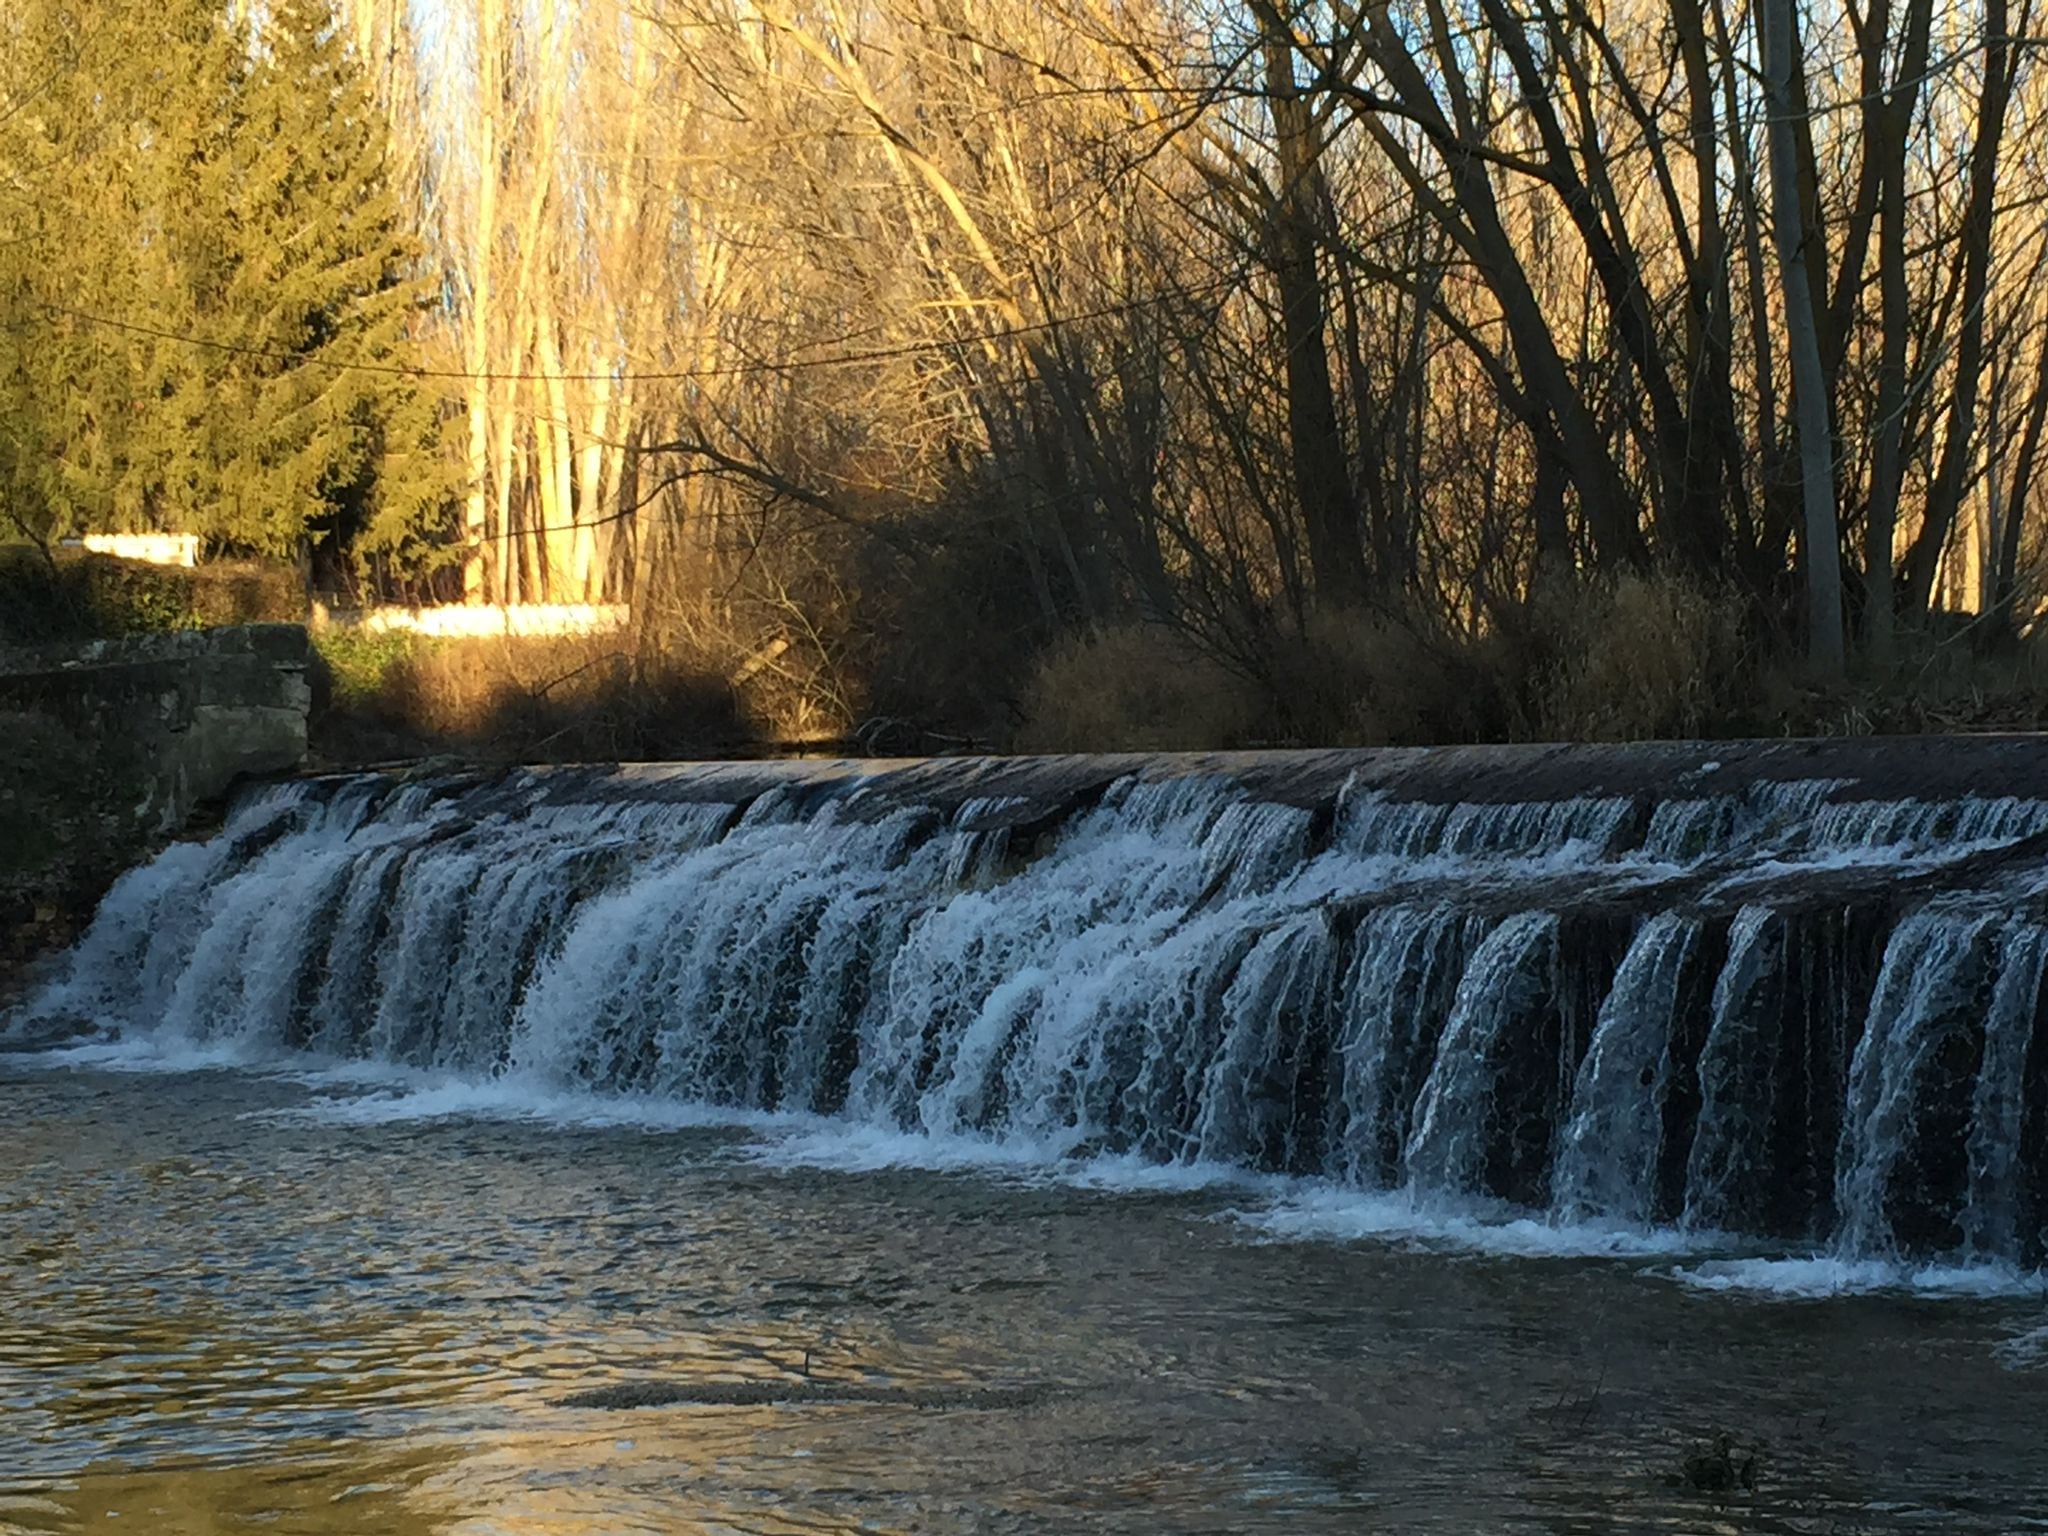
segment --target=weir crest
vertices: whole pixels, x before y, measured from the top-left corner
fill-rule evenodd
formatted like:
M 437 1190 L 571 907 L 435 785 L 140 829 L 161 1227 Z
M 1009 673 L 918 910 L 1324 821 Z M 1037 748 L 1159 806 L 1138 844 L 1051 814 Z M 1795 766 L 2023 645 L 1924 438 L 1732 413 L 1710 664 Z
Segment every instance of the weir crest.
M 210 842 L 181 844 L 121 880 L 58 975 L 15 1019 L 28 1033 L 69 1018 L 126 1036 L 416 1066 L 618 1096 L 841 1117 L 887 1130 L 984 1139 L 1048 1161 L 1108 1151 L 1166 1164 L 1218 1164 L 1482 1209 L 1711 1234 L 1835 1255 L 2040 1265 L 2048 1216 L 2048 744 L 2020 738 L 1946 742 L 1576 748 L 524 770 L 407 782 L 365 774 L 252 789 Z

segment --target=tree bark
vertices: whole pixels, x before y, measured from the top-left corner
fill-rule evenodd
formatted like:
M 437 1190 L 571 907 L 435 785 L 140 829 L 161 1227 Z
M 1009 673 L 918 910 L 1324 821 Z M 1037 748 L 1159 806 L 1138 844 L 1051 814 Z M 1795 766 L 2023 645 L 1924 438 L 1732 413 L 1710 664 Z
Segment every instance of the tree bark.
M 1275 134 L 1279 179 L 1271 212 L 1269 263 L 1279 290 L 1286 351 L 1287 418 L 1293 475 L 1304 523 L 1316 593 L 1320 599 L 1346 606 L 1364 600 L 1368 581 L 1358 511 L 1347 466 L 1329 364 L 1325 297 L 1318 263 L 1320 210 L 1326 201 L 1318 141 L 1309 109 L 1294 78 L 1295 56 L 1287 22 L 1273 0 L 1252 0 L 1251 8 L 1260 29 L 1266 103 Z
M 1808 651 L 1812 666 L 1824 677 L 1840 676 L 1845 664 L 1832 435 L 1815 298 L 1812 292 L 1799 164 L 1799 130 L 1805 93 L 1795 85 L 1804 68 L 1796 27 L 1793 0 L 1760 0 L 1760 28 L 1765 79 L 1774 218 L 1788 347 L 1792 359 L 1803 512 L 1801 555 L 1807 595 Z
M 1907 557 L 1905 602 L 1915 615 L 1928 612 L 1944 549 L 1958 513 L 1966 471 L 1975 451 L 1976 415 L 1984 357 L 1985 313 L 1995 206 L 1997 168 L 2011 83 L 2006 0 L 1986 0 L 1983 24 L 1986 38 L 1985 75 L 1970 162 L 1970 190 L 1962 234 L 1963 277 L 1953 399 L 1944 449 L 1921 528 Z

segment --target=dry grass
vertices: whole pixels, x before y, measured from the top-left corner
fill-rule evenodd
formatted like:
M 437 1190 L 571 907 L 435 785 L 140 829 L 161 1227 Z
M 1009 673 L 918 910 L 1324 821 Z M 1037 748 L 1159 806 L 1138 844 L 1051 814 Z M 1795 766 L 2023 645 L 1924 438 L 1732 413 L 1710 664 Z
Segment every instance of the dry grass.
M 745 749 L 753 739 L 723 668 L 712 658 L 678 648 L 649 645 L 632 635 L 460 639 L 326 634 L 316 641 L 323 673 L 316 691 L 315 748 L 331 762 L 363 761 L 445 750 L 502 761 L 653 760 L 723 755 Z
M 1059 641 L 1041 657 L 1024 694 L 1025 724 L 1018 734 L 1017 747 L 1027 751 L 1164 751 L 1241 746 L 1257 737 L 1262 711 L 1256 690 L 1164 626 L 1133 623 Z
M 1486 689 L 1459 648 L 1382 614 L 1336 610 L 1313 615 L 1303 630 L 1268 638 L 1256 680 L 1229 669 L 1177 632 L 1158 625 L 1130 624 L 1059 642 L 1040 659 L 1026 692 L 1019 745 L 1028 750 L 1187 750 L 1286 745 L 1311 746 L 1411 744 L 1484 735 Z
M 1559 584 L 1539 593 L 1530 610 L 1530 664 L 1523 687 L 1527 734 L 1558 740 L 1619 741 L 1708 735 L 1753 693 L 1754 663 L 1743 638 L 1740 604 L 1732 594 L 1707 591 L 1674 576 L 1627 573 L 1606 582 Z
M 1301 632 L 1284 636 L 1275 644 L 1268 679 L 1268 738 L 1280 743 L 1305 746 L 1361 746 L 1410 745 L 1476 739 L 1489 733 L 1496 690 L 1465 644 L 1403 615 L 1364 610 L 1326 609 L 1311 614 Z
M 1818 683 L 1795 661 L 1762 667 L 1756 682 L 1754 711 L 1732 722 L 1732 728 L 1749 733 L 1828 736 L 2048 730 L 2048 634 L 2036 633 L 2015 641 L 1952 624 L 1947 632 L 1903 633 L 1890 666 L 1857 668 L 1846 682 Z

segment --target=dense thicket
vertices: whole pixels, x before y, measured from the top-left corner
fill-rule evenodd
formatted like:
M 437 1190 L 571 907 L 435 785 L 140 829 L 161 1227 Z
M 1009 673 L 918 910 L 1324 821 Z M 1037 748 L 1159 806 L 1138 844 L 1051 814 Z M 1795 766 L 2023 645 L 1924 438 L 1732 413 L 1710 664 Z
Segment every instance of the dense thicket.
M 447 439 L 461 479 L 460 554 L 473 597 L 629 600 L 647 621 L 717 641 L 746 680 L 774 680 L 786 729 L 964 721 L 985 732 L 1046 694 L 1046 668 L 1205 677 L 1256 700 L 1223 734 L 1327 735 L 1334 690 L 1356 735 L 1547 729 L 1603 715 L 1600 691 L 1652 687 L 1655 706 L 1596 729 L 1697 729 L 1719 681 L 1778 653 L 1876 667 L 1967 613 L 1995 636 L 2032 622 L 2048 387 L 2041 70 L 2030 0 L 1395 0 L 1391 3 L 1133 0 L 346 0 L 322 66 L 373 83 L 393 145 L 366 211 L 403 187 L 434 300 L 407 345 L 446 349 Z M 182 332 L 211 323 L 191 278 L 142 272 L 150 247 L 69 292 Z M 218 380 L 222 362 L 79 325 L 60 376 L 107 347 Z M 357 326 L 280 339 L 355 357 L 397 345 L 390 306 Z M 418 510 L 442 482 L 413 470 L 364 478 L 361 459 L 320 483 L 385 486 L 386 506 Z M 365 213 L 350 250 L 392 252 L 367 294 L 399 294 L 397 211 Z M 211 415 L 174 387 L 160 414 L 240 442 L 253 407 Z M 82 84 L 68 110 L 27 110 L 57 144 L 110 111 Z M 215 74 L 281 81 L 284 48 L 220 54 Z M 149 516 L 148 476 L 122 471 L 110 510 Z M 328 131 L 306 111 L 268 130 L 312 152 Z M 330 391 L 386 400 L 390 381 L 327 375 Z M 367 126 L 331 174 L 347 181 L 375 136 Z M 1533 695 L 1582 701 L 1545 719 Z
M 306 618 L 304 584 L 296 568 L 283 562 L 216 559 L 191 568 L 155 565 L 80 551 L 45 552 L 26 544 L 0 545 L 0 646 L 30 646 L 249 623 L 300 623 Z

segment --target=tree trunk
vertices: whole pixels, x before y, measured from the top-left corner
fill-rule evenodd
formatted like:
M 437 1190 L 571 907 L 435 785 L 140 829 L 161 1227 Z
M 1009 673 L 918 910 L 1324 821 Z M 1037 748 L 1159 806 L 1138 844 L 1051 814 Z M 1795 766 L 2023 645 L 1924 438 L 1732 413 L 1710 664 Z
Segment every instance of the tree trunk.
M 1325 298 L 1318 263 L 1318 211 L 1326 197 L 1321 188 L 1320 148 L 1308 108 L 1294 79 L 1295 56 L 1286 20 L 1272 0 L 1251 0 L 1260 30 L 1267 110 L 1274 126 L 1280 182 L 1271 211 L 1269 263 L 1279 290 L 1286 350 L 1285 365 L 1290 456 L 1318 597 L 1341 605 L 1356 603 L 1365 597 L 1367 578 L 1358 512 L 1350 481 L 1329 367 Z
M 1908 335 L 1912 320 L 1906 270 L 1906 165 L 1908 132 L 1927 50 L 1931 0 L 1912 0 L 1908 13 L 1903 71 L 1889 98 L 1869 117 L 1877 135 L 1864 152 L 1881 160 L 1877 174 L 1881 323 L 1877 445 L 1865 533 L 1864 570 L 1864 628 L 1866 648 L 1880 664 L 1890 659 L 1895 618 L 1893 570 L 1895 534 L 1904 467 L 1902 449 L 1906 408 Z M 1887 10 L 1873 8 L 1865 49 L 1881 55 L 1885 41 L 1878 29 Z
M 2008 66 L 2007 11 L 2005 0 L 1986 0 L 1983 25 L 1986 38 L 1985 75 L 1970 163 L 1970 192 L 1962 232 L 1964 274 L 1952 403 L 1944 449 L 1921 528 L 1908 555 L 1906 603 L 1915 614 L 1929 610 L 1944 549 L 1958 514 L 1966 471 L 1975 451 L 1976 411 L 1984 362 L 1984 319 L 1995 208 L 1997 166 L 2011 82 Z
M 467 253 L 469 269 L 466 321 L 468 476 L 464 513 L 465 550 L 462 582 L 466 601 L 487 601 L 492 534 L 492 408 L 490 326 L 493 296 L 491 279 L 497 241 L 497 127 L 503 99 L 499 70 L 503 60 L 502 15 L 495 0 L 482 0 L 478 10 L 476 205 Z
M 2009 631 L 2014 628 L 2021 536 L 2031 494 L 2033 474 L 2043 442 L 2044 426 L 2048 426 L 2048 340 L 2043 340 L 2036 367 L 2036 378 L 2028 407 L 1995 558 L 1992 605 Z
M 1760 28 L 1769 119 L 1768 137 L 1775 224 L 1788 347 L 1792 359 L 1803 507 L 1802 561 L 1806 581 L 1809 659 L 1822 676 L 1840 676 L 1845 664 L 1832 442 L 1820 338 L 1811 283 L 1800 181 L 1798 132 L 1804 93 L 1794 83 L 1804 69 L 1794 16 L 1794 0 L 1760 0 Z

